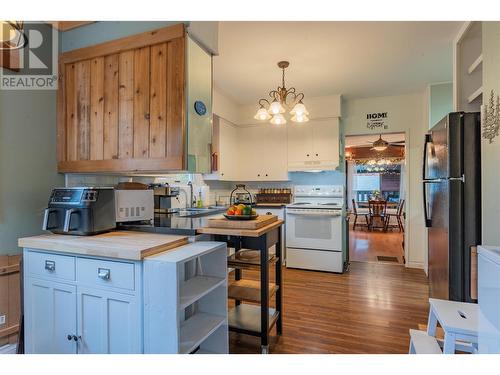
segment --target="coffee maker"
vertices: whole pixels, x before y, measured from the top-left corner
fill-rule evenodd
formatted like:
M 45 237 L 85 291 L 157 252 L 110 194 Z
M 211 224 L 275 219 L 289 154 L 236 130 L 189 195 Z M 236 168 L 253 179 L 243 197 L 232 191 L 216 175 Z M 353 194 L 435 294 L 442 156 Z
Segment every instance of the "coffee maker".
M 179 195 L 180 191 L 179 187 L 173 187 L 166 183 L 164 184 L 154 184 L 150 185 L 154 192 L 154 211 L 155 215 L 168 214 L 172 214 L 178 212 L 180 208 L 174 208 L 173 199 L 177 199 Z
M 115 208 L 115 190 L 111 187 L 66 187 L 66 188 L 54 188 L 48 201 L 48 207 L 45 209 L 42 229 L 58 234 L 85 235 L 92 235 L 105 232 L 112 230 L 116 227 Z

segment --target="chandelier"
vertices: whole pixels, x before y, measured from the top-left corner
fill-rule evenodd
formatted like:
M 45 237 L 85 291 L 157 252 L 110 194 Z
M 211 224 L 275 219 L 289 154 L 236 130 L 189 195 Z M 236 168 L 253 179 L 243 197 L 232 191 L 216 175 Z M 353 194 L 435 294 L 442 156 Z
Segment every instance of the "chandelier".
M 292 107 L 289 113 L 292 116 L 290 121 L 301 123 L 309 121 L 308 117 L 309 113 L 302 101 L 304 98 L 304 93 L 297 93 L 294 87 L 287 89 L 285 85 L 285 70 L 289 65 L 289 61 L 280 61 L 277 65 L 282 71 L 282 86 L 269 92 L 270 100 L 263 98 L 258 101 L 259 106 L 260 106 L 254 118 L 261 121 L 270 120 L 270 124 L 279 125 L 286 124 L 287 121 L 283 114 Z

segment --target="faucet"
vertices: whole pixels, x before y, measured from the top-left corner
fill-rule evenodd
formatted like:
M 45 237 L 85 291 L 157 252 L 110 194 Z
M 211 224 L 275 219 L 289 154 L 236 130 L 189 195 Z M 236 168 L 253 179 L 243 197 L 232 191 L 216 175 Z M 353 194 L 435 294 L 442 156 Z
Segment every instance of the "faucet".
M 190 200 L 189 207 L 192 208 L 193 206 L 193 201 L 194 197 L 193 186 L 191 180 L 190 182 L 189 180 L 188 185 L 190 188 Z M 187 206 L 187 203 L 186 204 Z

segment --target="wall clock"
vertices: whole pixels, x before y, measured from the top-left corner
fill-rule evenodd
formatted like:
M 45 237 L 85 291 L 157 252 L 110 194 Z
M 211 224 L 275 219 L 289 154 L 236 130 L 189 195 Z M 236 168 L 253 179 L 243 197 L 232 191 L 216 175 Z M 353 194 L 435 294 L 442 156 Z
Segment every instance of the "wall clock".
M 201 101 L 195 101 L 194 106 L 195 111 L 198 115 L 202 116 L 205 115 L 207 110 L 205 104 Z

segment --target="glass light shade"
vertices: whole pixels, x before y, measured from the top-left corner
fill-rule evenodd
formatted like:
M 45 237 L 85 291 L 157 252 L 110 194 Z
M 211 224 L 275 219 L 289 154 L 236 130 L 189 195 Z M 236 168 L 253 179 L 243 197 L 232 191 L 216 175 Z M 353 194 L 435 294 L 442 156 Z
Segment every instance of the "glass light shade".
M 300 102 L 295 105 L 290 113 L 292 115 L 302 116 L 301 115 L 305 116 L 309 115 L 309 113 L 303 103 Z
M 309 118 L 305 115 L 300 115 L 296 114 L 290 119 L 294 122 L 299 123 L 303 123 L 309 121 Z
M 261 107 L 257 112 L 255 116 L 254 115 L 254 119 L 263 121 L 271 118 L 271 116 L 268 112 L 264 107 Z
M 374 146 L 373 149 L 376 151 L 383 151 L 387 149 L 387 146 L 383 146 L 382 145 L 378 146 Z
M 281 103 L 277 101 L 273 101 L 270 106 L 268 112 L 270 113 L 268 114 L 275 115 L 280 114 L 285 112 L 285 110 Z
M 286 120 L 284 116 L 281 114 L 275 114 L 270 121 L 271 124 L 275 125 L 279 125 L 286 124 Z

